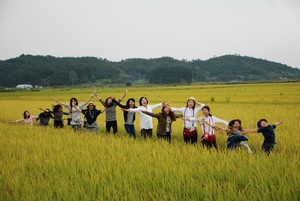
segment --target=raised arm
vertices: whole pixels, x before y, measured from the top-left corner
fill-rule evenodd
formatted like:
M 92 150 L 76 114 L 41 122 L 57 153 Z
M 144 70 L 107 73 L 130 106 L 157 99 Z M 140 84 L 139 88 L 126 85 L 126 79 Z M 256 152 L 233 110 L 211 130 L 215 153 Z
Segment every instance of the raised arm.
M 162 103 L 157 103 L 159 104 L 149 105 L 148 106 L 149 108 L 150 106 L 152 110 L 158 107 L 160 107 L 164 104 Z
M 53 112 L 49 110 L 50 109 L 38 108 L 39 109 L 45 112 L 51 112 L 49 113 Z
M 255 133 L 259 132 L 260 129 L 245 129 L 243 130 L 245 134 L 250 133 Z M 276 126 L 277 126 L 283 123 L 283 121 L 281 120 L 273 124 Z
M 273 124 L 276 126 L 277 126 L 283 123 L 283 120 L 281 120 L 275 123 Z
M 103 106 L 105 107 L 105 103 L 100 96 L 96 93 L 96 89 L 95 88 L 93 94 L 94 92 L 94 94 Z
M 117 101 L 113 98 L 112 100 L 113 102 L 114 103 L 121 108 L 127 109 L 126 108 L 126 106 L 119 103 L 121 102 Z
M 171 107 L 171 111 L 175 112 L 179 112 L 184 113 L 185 108 L 181 108 Z
M 85 102 L 82 104 L 87 105 L 90 101 L 94 96 L 92 95 L 94 94 L 90 94 L 90 95 L 89 99 Z
M 170 110 L 171 110 L 171 106 L 169 105 L 170 101 L 166 102 L 162 102 L 161 105 L 162 103 L 162 107 L 166 107 L 167 108 Z
M 94 94 L 97 98 L 100 102 L 101 97 L 96 93 L 96 89 L 95 88 L 93 92 Z
M 76 106 L 73 107 L 79 112 L 82 113 L 82 110 Z
M 201 108 L 205 106 L 205 104 L 200 102 L 196 102 L 196 104 L 198 104 Z
M 128 92 L 128 91 L 127 89 L 121 98 L 119 98 L 119 102 L 120 102 L 124 99 Z
M 68 105 L 56 99 L 54 99 L 55 102 L 61 105 Z
M 143 110 L 141 110 L 141 112 L 147 115 L 158 118 L 160 115 L 155 113 L 150 112 Z

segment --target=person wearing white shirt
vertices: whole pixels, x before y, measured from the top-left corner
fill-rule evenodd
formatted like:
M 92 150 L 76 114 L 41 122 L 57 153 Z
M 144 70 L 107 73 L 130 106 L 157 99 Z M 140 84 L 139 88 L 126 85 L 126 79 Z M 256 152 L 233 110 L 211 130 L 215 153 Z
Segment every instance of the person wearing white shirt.
M 140 115 L 140 128 L 141 136 L 145 138 L 150 137 L 152 137 L 153 129 L 153 124 L 152 117 L 143 113 L 142 111 L 146 111 L 151 112 L 156 108 L 164 105 L 164 103 L 162 103 L 151 105 L 148 104 L 148 100 L 146 97 L 141 97 L 139 100 L 139 104 L 141 105 L 136 108 L 132 109 L 128 109 L 128 112 L 138 112 Z
M 215 147 L 217 150 L 216 137 L 214 131 L 214 129 L 210 126 L 209 125 L 215 126 L 214 125 L 217 123 L 225 125 L 223 126 L 228 126 L 228 122 L 224 120 L 214 116 L 210 114 L 210 108 L 209 106 L 205 106 L 202 108 L 202 112 L 204 116 L 199 118 L 190 118 L 190 121 L 193 122 L 200 122 L 200 125 L 202 129 L 202 133 L 201 142 L 203 146 L 203 147 L 210 148 Z M 206 122 L 210 125 L 206 124 L 202 122 Z
M 189 143 L 193 144 L 197 142 L 198 138 L 198 136 L 195 122 L 189 121 L 189 118 L 193 118 L 197 116 L 197 114 L 205 105 L 206 104 L 196 102 L 195 98 L 194 97 L 190 97 L 187 101 L 187 103 L 186 107 L 179 108 L 171 107 L 171 111 L 178 112 L 179 112 L 183 115 L 184 123 L 183 128 L 184 126 L 183 132 L 183 136 L 185 143 Z M 200 105 L 199 107 L 196 107 L 196 103 Z

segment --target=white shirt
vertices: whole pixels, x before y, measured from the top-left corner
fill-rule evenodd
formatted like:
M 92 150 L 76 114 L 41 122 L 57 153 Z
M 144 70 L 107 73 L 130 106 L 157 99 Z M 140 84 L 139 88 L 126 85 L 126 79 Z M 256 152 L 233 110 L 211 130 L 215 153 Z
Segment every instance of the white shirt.
M 142 111 L 146 111 L 151 112 L 156 108 L 162 106 L 162 103 L 158 103 L 160 104 L 151 105 L 147 105 L 147 107 L 141 106 L 138 107 L 133 109 L 129 109 L 130 112 L 139 112 L 140 116 L 140 129 L 153 129 L 153 126 L 152 117 L 141 112 Z
M 202 103 L 201 103 L 200 107 L 195 107 L 194 109 L 186 107 L 181 108 L 177 108 L 171 107 L 171 111 L 175 112 L 179 112 L 182 113 L 183 117 L 186 118 L 192 118 L 196 117 L 198 112 L 202 110 L 202 108 L 206 105 Z M 184 120 L 184 125 L 183 123 L 184 128 L 187 128 L 191 130 L 195 130 L 196 126 L 196 123 L 188 120 Z
M 207 116 L 209 117 L 202 116 L 204 117 L 196 118 L 190 118 L 191 123 L 192 122 L 196 122 L 194 121 L 203 119 L 211 125 L 215 125 L 217 123 L 224 124 L 222 125 L 228 126 L 228 122 L 222 119 L 218 118 L 214 116 Z M 210 126 L 206 124 L 201 124 L 202 132 L 203 133 L 209 133 L 209 135 L 214 135 L 214 129 Z
M 65 106 L 69 111 L 69 113 L 72 119 L 71 121 L 71 125 L 76 125 L 83 124 L 83 120 L 81 116 L 81 113 L 75 109 L 76 108 L 69 106 L 71 105 L 65 105 Z M 80 104 L 75 107 L 77 107 L 81 110 L 83 109 L 84 105 L 85 104 Z

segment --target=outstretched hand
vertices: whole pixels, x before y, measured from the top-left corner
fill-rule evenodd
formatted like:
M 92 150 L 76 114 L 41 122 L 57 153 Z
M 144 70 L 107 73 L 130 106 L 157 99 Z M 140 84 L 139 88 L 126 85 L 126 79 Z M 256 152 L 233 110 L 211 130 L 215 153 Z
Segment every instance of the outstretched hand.
M 120 109 L 127 112 L 131 111 L 129 109 L 122 108 Z
M 209 125 L 208 122 L 204 121 L 206 120 L 202 118 L 198 119 L 197 118 L 196 122 L 202 125 L 202 124 L 206 124 Z
M 170 104 L 169 106 L 170 101 L 166 102 L 162 102 L 162 106 L 165 107 L 169 108 L 170 109 L 171 109 Z
M 276 123 L 274 124 L 279 125 L 283 123 L 283 120 L 280 120 Z

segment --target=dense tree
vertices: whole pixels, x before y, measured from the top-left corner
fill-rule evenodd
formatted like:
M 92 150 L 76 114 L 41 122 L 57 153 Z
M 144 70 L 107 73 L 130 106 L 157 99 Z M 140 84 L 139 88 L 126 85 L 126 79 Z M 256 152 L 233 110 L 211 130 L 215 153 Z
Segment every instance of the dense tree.
M 206 82 L 259 81 L 292 80 L 298 80 L 300 77 L 300 70 L 296 68 L 262 59 L 236 55 L 228 55 L 212 58 L 205 61 L 199 60 L 194 60 L 190 61 L 184 60 L 177 60 L 170 57 L 166 57 L 151 59 L 142 59 L 136 58 L 123 60 L 119 62 L 111 62 L 105 59 L 92 57 L 82 57 L 78 58 L 68 57 L 61 58 L 50 56 L 36 56 L 24 54 L 18 57 L 0 62 L 0 86 L 5 86 L 12 87 L 18 84 L 26 83 L 34 85 L 67 86 L 88 83 L 120 84 L 133 83 L 137 81 L 154 84 L 175 84 L 197 82 Z

